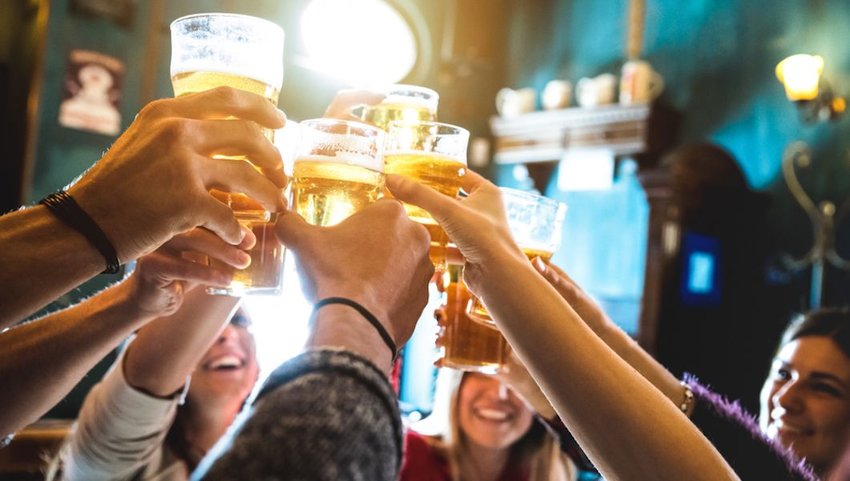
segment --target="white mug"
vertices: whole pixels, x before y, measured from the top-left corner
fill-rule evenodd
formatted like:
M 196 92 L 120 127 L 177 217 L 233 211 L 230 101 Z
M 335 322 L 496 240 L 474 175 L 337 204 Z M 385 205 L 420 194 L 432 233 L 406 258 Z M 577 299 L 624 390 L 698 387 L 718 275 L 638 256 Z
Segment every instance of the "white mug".
M 578 103 L 583 107 L 592 107 L 598 105 L 610 104 L 614 102 L 616 91 L 616 76 L 609 73 L 605 73 L 592 78 L 582 78 L 578 83 L 576 87 L 576 95 Z
M 545 110 L 552 110 L 565 108 L 569 106 L 572 92 L 572 86 L 570 82 L 566 80 L 559 80 L 550 80 L 546 85 L 541 95 L 541 101 L 542 105 Z
M 531 112 L 535 110 L 536 93 L 533 88 L 524 88 L 516 90 L 508 88 L 501 88 L 496 95 L 496 106 L 497 110 L 502 117 L 512 117 L 521 114 Z
M 658 72 L 654 71 L 649 63 L 643 60 L 630 60 L 623 65 L 620 86 L 620 103 L 626 105 L 644 103 L 650 102 L 659 96 L 663 90 L 664 86 L 663 78 Z

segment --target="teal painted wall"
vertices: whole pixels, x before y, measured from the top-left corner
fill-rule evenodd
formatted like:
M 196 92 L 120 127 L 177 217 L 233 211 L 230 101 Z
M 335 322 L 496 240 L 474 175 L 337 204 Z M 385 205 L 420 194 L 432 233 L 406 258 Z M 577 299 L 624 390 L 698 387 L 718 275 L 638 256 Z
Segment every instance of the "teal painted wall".
M 834 123 L 804 125 L 773 74 L 776 62 L 793 53 L 816 53 L 825 57 L 825 76 L 842 93 L 850 93 L 850 43 L 845 41 L 850 18 L 850 3 L 843 0 L 777 0 L 770 2 L 750 0 L 648 0 L 643 55 L 665 78 L 666 88 L 660 100 L 682 112 L 681 143 L 710 140 L 732 152 L 752 187 L 770 195 L 769 223 L 782 250 L 800 256 L 812 245 L 811 224 L 792 199 L 781 177 L 780 162 L 785 147 L 795 140 L 805 140 L 814 150 L 814 167 L 801 175 L 801 180 L 816 202 L 823 199 L 839 200 L 850 194 L 850 164 L 848 160 L 850 115 Z M 627 0 L 542 0 L 518 4 L 509 33 L 511 41 L 507 58 L 508 86 L 541 89 L 552 78 L 578 79 L 606 72 L 617 74 L 625 58 Z M 570 204 L 565 230 L 564 245 L 554 261 L 566 266 L 588 290 L 602 300 L 618 297 L 635 303 L 642 290 L 647 207 L 632 174 L 620 175 L 613 189 L 603 192 L 560 192 L 553 180 L 545 193 Z M 782 281 L 796 284 L 797 308 L 807 299 L 808 272 L 787 275 Z M 850 258 L 850 222 L 839 225 L 838 252 Z M 833 270 L 827 280 L 828 287 L 847 286 L 847 275 Z M 502 167 L 494 174 L 501 184 L 516 184 L 511 168 Z M 637 312 L 631 307 L 617 321 L 630 326 Z M 833 302 L 849 302 L 846 289 L 832 294 Z

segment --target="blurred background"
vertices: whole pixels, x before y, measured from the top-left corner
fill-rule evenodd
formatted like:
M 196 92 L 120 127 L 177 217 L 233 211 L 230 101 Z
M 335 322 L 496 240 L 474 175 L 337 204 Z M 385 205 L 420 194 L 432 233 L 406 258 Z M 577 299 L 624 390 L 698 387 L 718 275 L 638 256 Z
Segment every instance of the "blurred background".
M 850 90 L 850 43 L 843 41 L 850 19 L 847 0 L 688 0 L 297 0 L 275 1 L 213 0 L 4 0 L 0 5 L 0 137 L 5 155 L 0 165 L 0 207 L 5 212 L 32 203 L 67 184 L 98 159 L 148 101 L 171 96 L 169 23 L 185 14 L 216 11 L 241 13 L 270 19 L 285 29 L 285 76 L 279 104 L 292 120 L 319 117 L 338 89 L 394 83 L 418 84 L 440 92 L 439 119 L 471 130 L 470 166 L 501 185 L 538 191 L 569 205 L 562 246 L 553 259 L 598 300 L 613 319 L 678 375 L 687 371 L 753 409 L 779 333 L 794 311 L 850 303 L 850 224 L 844 216 L 850 191 L 850 132 L 841 97 Z M 265 370 L 299 351 L 309 310 L 302 299 L 290 258 L 284 297 L 249 301 Z M 416 416 L 428 413 L 433 382 L 433 309 L 440 301 L 436 291 L 405 354 L 400 393 L 405 410 Z M 112 124 L 84 130 L 63 116 L 62 104 L 80 89 L 81 65 L 94 61 L 109 68 Z M 774 70 L 782 59 L 797 53 L 817 54 L 824 60 L 820 88 L 811 99 L 790 101 Z M 627 101 L 622 92 L 628 62 L 647 64 L 664 83 L 647 101 Z M 49 416 L 74 418 L 85 393 L 112 361 L 108 358 Z M 118 279 L 103 275 L 67 295 L 48 310 L 64 307 Z M 551 80 L 570 82 L 559 89 Z

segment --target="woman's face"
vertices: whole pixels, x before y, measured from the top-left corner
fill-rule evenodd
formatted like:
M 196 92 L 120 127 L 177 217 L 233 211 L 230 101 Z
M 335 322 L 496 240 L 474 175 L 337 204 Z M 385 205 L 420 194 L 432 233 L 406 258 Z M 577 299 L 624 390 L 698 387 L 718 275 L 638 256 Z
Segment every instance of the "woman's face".
M 783 346 L 774 359 L 771 371 L 761 391 L 760 427 L 770 438 L 776 439 L 784 446 L 789 447 L 798 455 L 805 458 L 820 474 L 830 469 L 839 459 L 850 439 L 850 359 L 842 353 L 832 339 L 824 336 L 806 336 L 793 341 Z
M 460 387 L 458 397 L 458 417 L 461 430 L 468 440 L 480 446 L 495 449 L 508 448 L 528 431 L 532 422 L 532 412 L 527 406 L 511 389 L 494 377 L 476 373 L 465 373 Z
M 247 327 L 228 324 L 215 342 L 209 349 L 194 370 L 190 384 L 189 393 L 190 397 L 202 402 L 207 402 L 212 400 L 237 402 L 241 404 L 251 391 L 257 379 L 259 369 L 256 358 L 255 346 L 253 338 Z

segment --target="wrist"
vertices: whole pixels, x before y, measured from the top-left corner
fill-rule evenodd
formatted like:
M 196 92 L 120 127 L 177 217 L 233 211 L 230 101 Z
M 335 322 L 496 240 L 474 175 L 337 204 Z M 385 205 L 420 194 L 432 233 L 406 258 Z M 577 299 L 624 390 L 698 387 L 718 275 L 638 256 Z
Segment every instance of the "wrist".
M 392 364 L 392 352 L 375 328 L 356 310 L 352 307 L 340 304 L 328 304 L 314 312 L 311 332 L 307 342 L 307 347 L 315 348 L 331 346 L 344 348 L 369 360 L 385 373 L 389 374 Z
M 122 225 L 122 218 L 126 224 L 126 214 L 116 215 L 115 203 L 99 198 L 95 189 L 89 189 L 83 184 L 76 184 L 66 190 L 81 208 L 98 226 L 113 246 L 121 263 L 125 263 L 139 257 L 130 246 L 132 242 L 116 226 Z
M 530 271 L 537 275 L 527 257 L 518 248 L 505 248 L 496 252 L 482 265 L 476 266 L 478 271 L 476 282 L 478 287 L 482 293 L 482 297 L 491 289 L 496 288 L 505 284 L 505 279 L 513 277 L 518 273 L 524 271 Z

